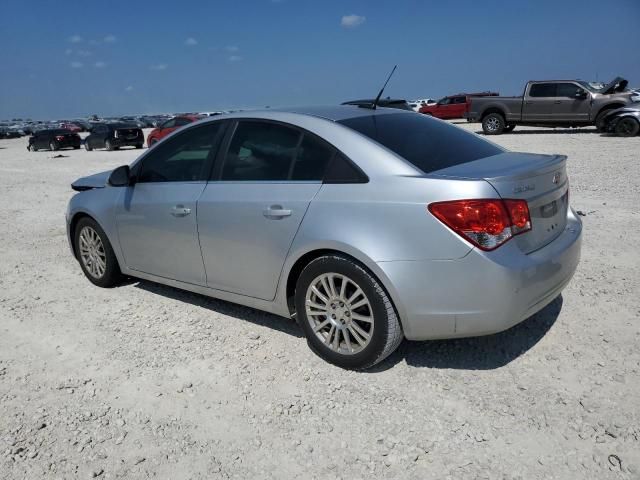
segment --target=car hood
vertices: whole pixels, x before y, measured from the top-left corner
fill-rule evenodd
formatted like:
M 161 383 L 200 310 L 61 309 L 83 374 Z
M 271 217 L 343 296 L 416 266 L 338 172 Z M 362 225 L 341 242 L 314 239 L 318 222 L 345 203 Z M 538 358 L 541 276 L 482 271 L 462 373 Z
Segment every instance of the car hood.
M 76 191 L 83 191 L 92 189 L 97 188 L 103 188 L 107 185 L 107 181 L 112 171 L 112 170 L 107 171 L 84 177 L 78 179 L 71 184 L 71 188 Z
M 617 77 L 614 79 L 602 89 L 599 93 L 605 94 L 609 94 L 618 93 L 624 91 L 628 84 L 627 80 L 621 77 Z

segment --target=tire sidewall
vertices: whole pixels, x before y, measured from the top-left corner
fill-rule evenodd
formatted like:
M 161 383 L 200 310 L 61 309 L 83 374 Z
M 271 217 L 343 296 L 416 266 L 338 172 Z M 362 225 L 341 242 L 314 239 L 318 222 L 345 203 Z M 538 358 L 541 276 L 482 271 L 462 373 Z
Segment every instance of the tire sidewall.
M 89 217 L 81 218 L 75 227 L 74 236 L 74 245 L 77 259 L 84 274 L 94 285 L 105 288 L 113 286 L 117 281 L 121 275 L 117 260 L 114 253 L 108 238 L 103 230 L 98 223 Z M 105 273 L 101 278 L 97 279 L 90 274 L 86 268 L 80 256 L 80 248 L 79 241 L 80 233 L 85 226 L 91 227 L 100 237 L 105 251 L 106 264 Z
M 488 114 L 483 120 L 482 123 L 483 132 L 487 135 L 497 135 L 502 134 L 505 128 L 505 119 L 501 114 L 497 113 Z M 491 118 L 495 118 L 499 121 L 499 125 L 497 129 L 491 132 L 486 126 L 486 122 Z
M 630 118 L 623 118 L 617 123 L 615 131 L 616 135 L 624 137 L 632 137 L 637 135 L 640 128 L 640 123 Z M 632 122 L 633 127 L 632 128 L 632 133 L 629 134 L 625 132 L 621 131 L 620 126 L 627 122 Z
M 376 279 L 360 265 L 348 258 L 337 256 L 324 256 L 314 260 L 303 270 L 296 284 L 295 305 L 296 303 L 297 320 L 304 332 L 311 349 L 322 358 L 335 365 L 349 369 L 361 369 L 374 364 L 384 350 L 389 327 L 386 307 L 383 299 L 376 290 L 376 286 L 383 288 Z M 329 349 L 324 344 L 315 334 L 308 320 L 305 309 L 305 299 L 307 290 L 311 282 L 320 275 L 329 272 L 345 275 L 357 283 L 369 300 L 374 318 L 374 326 L 372 340 L 362 351 L 352 355 L 343 355 Z

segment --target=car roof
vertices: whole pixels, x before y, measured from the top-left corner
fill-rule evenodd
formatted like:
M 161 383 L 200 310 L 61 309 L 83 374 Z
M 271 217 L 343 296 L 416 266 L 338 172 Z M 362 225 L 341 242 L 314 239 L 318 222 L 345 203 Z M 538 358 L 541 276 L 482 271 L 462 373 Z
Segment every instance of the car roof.
M 353 105 L 331 105 L 329 106 L 305 106 L 278 108 L 263 110 L 246 111 L 214 117 L 210 117 L 211 119 L 223 117 L 234 117 L 239 118 L 256 116 L 261 117 L 265 114 L 290 113 L 309 116 L 316 117 L 336 122 L 353 118 L 375 115 L 396 114 L 403 112 L 401 110 L 389 108 L 379 107 L 375 109 L 361 107 Z

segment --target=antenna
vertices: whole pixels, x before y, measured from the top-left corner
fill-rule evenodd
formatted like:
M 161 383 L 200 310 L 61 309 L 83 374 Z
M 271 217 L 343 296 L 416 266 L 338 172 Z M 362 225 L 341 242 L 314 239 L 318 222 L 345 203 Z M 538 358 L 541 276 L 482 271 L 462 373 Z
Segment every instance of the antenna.
M 373 103 L 371 108 L 375 110 L 380 99 L 391 77 L 395 71 L 397 67 L 397 65 L 395 65 L 389 75 L 386 81 L 375 99 Z

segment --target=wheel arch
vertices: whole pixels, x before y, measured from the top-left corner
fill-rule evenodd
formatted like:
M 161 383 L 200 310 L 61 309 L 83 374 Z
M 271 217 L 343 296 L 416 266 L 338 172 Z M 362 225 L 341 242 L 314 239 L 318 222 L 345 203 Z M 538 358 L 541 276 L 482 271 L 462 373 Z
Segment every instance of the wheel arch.
M 491 107 L 490 107 L 483 111 L 480 117 L 481 123 L 485 118 L 485 117 L 491 114 L 495 113 L 500 114 L 505 120 L 505 124 L 506 122 L 506 115 L 503 109 L 499 107 L 495 106 Z
M 296 284 L 299 277 L 302 272 L 307 265 L 314 260 L 325 255 L 338 255 L 349 259 L 357 263 L 374 277 L 380 284 L 390 299 L 392 304 L 395 309 L 404 331 L 405 326 L 403 319 L 405 318 L 403 306 L 399 300 L 399 296 L 389 279 L 378 265 L 361 252 L 351 248 L 342 248 L 339 246 L 327 246 L 325 247 L 318 247 L 299 254 L 287 270 L 285 275 L 286 281 L 283 289 L 285 297 L 284 299 L 290 315 L 293 316 L 295 312 L 295 304 L 294 300 Z
M 609 110 L 611 110 L 619 108 L 622 108 L 626 105 L 614 101 L 614 102 L 603 105 L 598 111 L 596 115 L 594 117 L 594 121 L 596 118 L 597 120 L 600 115 Z

